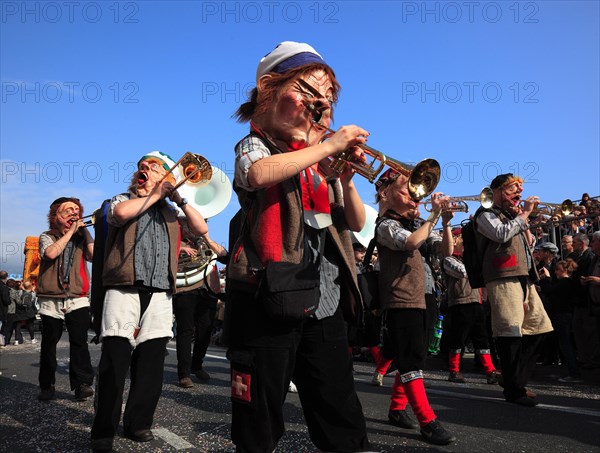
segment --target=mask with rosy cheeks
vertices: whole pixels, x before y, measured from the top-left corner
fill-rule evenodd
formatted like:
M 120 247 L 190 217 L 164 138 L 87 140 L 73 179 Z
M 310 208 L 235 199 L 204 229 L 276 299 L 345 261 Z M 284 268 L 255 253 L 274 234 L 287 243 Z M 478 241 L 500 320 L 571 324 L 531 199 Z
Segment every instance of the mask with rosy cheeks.
M 262 129 L 276 140 L 284 142 L 289 149 L 300 149 L 318 144 L 326 134 L 326 128 L 330 126 L 331 116 L 331 106 L 330 102 L 333 86 L 327 74 L 321 70 L 317 70 L 289 83 L 280 91 L 272 106 L 262 118 L 255 121 Z M 312 114 L 306 106 L 311 103 L 318 104 L 320 111 L 320 127 L 315 126 Z
M 141 161 L 138 167 L 138 171 L 134 174 L 133 181 L 135 185 L 138 195 L 142 196 L 146 196 L 153 190 L 157 183 L 161 181 L 166 172 L 160 164 L 151 160 Z
M 499 203 L 501 207 L 512 212 L 520 211 L 520 207 L 521 195 L 523 188 L 521 183 L 515 181 L 502 187 L 500 190 L 500 203 Z
M 380 198 L 380 208 L 383 208 L 384 213 L 387 209 L 392 209 L 400 214 L 406 214 L 409 218 L 414 219 L 419 217 L 419 208 L 418 204 L 414 202 L 410 196 L 408 189 L 408 182 L 407 178 L 403 176 L 400 176 L 388 186 L 381 191 Z
M 71 225 L 79 219 L 81 214 L 79 206 L 75 203 L 71 202 L 66 202 L 61 204 L 57 212 L 56 219 L 57 227 L 63 234 L 70 229 Z

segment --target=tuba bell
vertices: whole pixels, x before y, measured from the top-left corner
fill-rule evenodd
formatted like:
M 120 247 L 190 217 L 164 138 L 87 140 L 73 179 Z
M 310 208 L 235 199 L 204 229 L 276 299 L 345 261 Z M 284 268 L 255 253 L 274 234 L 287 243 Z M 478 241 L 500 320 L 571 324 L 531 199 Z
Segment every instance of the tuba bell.
M 370 206 L 365 204 L 366 220 L 364 226 L 360 232 L 351 232 L 354 240 L 359 243 L 367 248 L 371 240 L 374 237 L 376 220 L 378 216 L 377 210 Z
M 206 184 L 185 184 L 178 189 L 179 194 L 188 200 L 188 204 L 192 206 L 207 220 L 223 211 L 228 205 L 232 195 L 231 182 L 225 173 L 215 166 L 211 166 L 210 170 L 211 178 Z M 196 257 L 191 257 L 186 254 L 179 256 L 176 287 L 185 287 L 194 285 L 209 275 L 215 269 L 216 255 L 209 247 L 204 239 L 200 238 L 193 247 L 198 251 Z

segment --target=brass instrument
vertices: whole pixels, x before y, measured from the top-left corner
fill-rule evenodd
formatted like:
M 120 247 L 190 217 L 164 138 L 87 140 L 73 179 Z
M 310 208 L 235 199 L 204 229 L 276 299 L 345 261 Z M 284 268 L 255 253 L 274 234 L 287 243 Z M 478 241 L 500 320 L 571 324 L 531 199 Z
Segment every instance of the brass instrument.
M 176 190 L 184 184 L 205 185 L 211 180 L 212 174 L 212 167 L 207 159 L 200 155 L 189 152 L 186 152 L 169 170 L 163 177 L 161 181 L 178 169 L 181 179 L 176 184 L 172 190 Z
M 567 216 L 570 215 L 574 207 L 573 203 L 570 199 L 566 199 L 561 203 L 551 203 L 541 202 L 537 204 L 532 212 L 532 216 L 543 215 L 552 215 L 559 214 L 563 216 Z M 524 201 L 521 201 L 521 208 L 524 204 Z
M 95 211 L 94 213 L 83 217 L 79 220 L 83 220 L 85 221 L 83 223 L 83 227 L 87 227 L 92 226 L 95 224 L 96 219 L 95 218 L 95 213 L 96 215 Z M 85 220 L 83 219 L 87 219 L 89 220 Z
M 450 197 L 448 201 L 448 206 L 442 210 L 444 211 L 459 212 L 468 212 L 468 208 L 467 201 L 475 201 L 479 202 L 482 208 L 487 209 L 493 205 L 493 191 L 488 187 L 484 187 L 481 191 L 479 195 L 456 197 Z M 431 200 L 429 199 L 423 203 L 424 208 L 427 212 L 431 212 Z
M 371 240 L 374 237 L 376 221 L 378 214 L 377 210 L 370 206 L 365 204 L 366 221 L 364 226 L 360 232 L 351 232 L 354 240 L 358 242 L 365 247 L 369 247 L 368 246 Z
M 232 185 L 226 174 L 216 167 L 211 167 L 210 174 L 210 180 L 205 184 L 187 184 L 179 189 L 179 194 L 188 199 L 188 203 L 193 207 L 207 220 L 223 211 L 228 205 L 232 195 Z M 176 279 L 176 287 L 185 287 L 193 285 L 202 280 L 214 270 L 216 258 L 216 254 L 211 250 L 204 239 L 200 237 L 194 247 L 197 251 L 195 258 L 185 254 L 180 254 Z
M 414 201 L 419 201 L 433 192 L 439 181 L 440 175 L 440 165 L 435 159 L 425 159 L 414 166 L 391 158 L 379 151 L 365 144 L 358 145 L 367 155 L 373 158 L 370 164 L 352 160 L 350 151 L 345 151 L 332 157 L 331 168 L 338 173 L 342 173 L 346 164 L 350 165 L 355 172 L 366 178 L 371 184 L 383 170 L 387 166 L 408 178 L 408 190 L 411 197 Z M 305 102 L 305 106 L 311 115 L 311 121 L 315 126 L 332 134 L 337 131 L 320 124 L 324 105 Z M 306 90 L 313 91 L 312 87 L 300 79 L 299 82 Z
M 185 287 L 193 285 L 197 283 L 201 280 L 213 270 L 215 265 L 216 254 L 210 248 L 204 239 L 201 238 L 196 242 L 197 252 L 196 256 L 191 256 L 184 252 L 180 252 L 176 277 L 176 287 Z

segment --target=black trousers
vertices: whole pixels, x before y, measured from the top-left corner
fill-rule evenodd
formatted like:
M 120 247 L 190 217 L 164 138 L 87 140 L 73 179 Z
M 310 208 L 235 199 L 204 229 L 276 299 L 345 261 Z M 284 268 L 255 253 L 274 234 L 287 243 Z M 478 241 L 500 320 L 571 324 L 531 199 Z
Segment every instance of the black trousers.
M 503 393 L 507 401 L 512 401 L 518 398 L 526 395 L 525 387 L 534 369 L 538 355 L 543 334 L 541 335 L 525 335 L 521 337 L 496 337 L 496 346 L 501 364 L 504 389 Z
M 69 375 L 71 391 L 75 389 L 82 384 L 92 385 L 94 374 L 88 347 L 87 334 L 90 324 L 89 308 L 84 307 L 65 314 L 65 321 L 69 337 Z M 56 346 L 63 333 L 63 320 L 41 314 L 42 324 L 42 333 L 39 378 L 40 389 L 47 389 L 55 384 L 55 375 L 57 366 L 56 351 Z
M 169 338 L 160 338 L 149 340 L 138 345 L 133 351 L 128 339 L 121 337 L 105 337 L 102 341 L 102 355 L 98 366 L 97 407 L 91 433 L 91 439 L 110 438 L 115 436 L 119 422 L 127 371 L 130 370 L 130 389 L 123 417 L 124 430 L 130 432 L 151 428 L 154 414 L 162 391 L 163 374 L 165 350 Z
M 382 353 L 385 358 L 392 359 L 401 375 L 411 371 L 423 370 L 425 364 L 426 354 L 425 338 L 426 332 L 426 310 L 413 308 L 408 308 L 404 309 L 389 309 L 385 311 L 383 324 L 384 329 Z
M 455 305 L 449 308 L 451 320 L 450 328 L 447 333 L 448 336 L 447 345 L 450 350 L 459 350 L 463 348 L 468 337 L 470 337 L 476 351 L 483 349 L 489 349 L 489 345 L 485 323 L 485 316 L 482 305 L 477 302 Z
M 201 368 L 210 340 L 215 312 L 216 302 L 210 298 L 205 290 L 194 290 L 189 292 L 180 293 L 173 295 L 173 307 L 177 328 L 176 340 L 178 379 L 188 377 L 193 373 Z M 192 341 L 194 344 L 192 354 Z
M 352 362 L 348 352 L 347 328 L 340 309 L 331 317 L 320 320 L 312 318 L 292 325 L 272 322 L 267 318 L 258 301 L 253 300 L 251 295 L 242 292 L 232 294 L 231 340 L 228 355 L 231 361 L 233 384 L 244 383 L 239 395 L 235 391 L 236 387 L 232 385 L 232 438 L 238 452 L 272 452 L 285 430 L 283 408 L 290 379 L 296 384 L 311 440 L 320 450 L 342 452 L 363 451 L 369 447 L 362 407 L 355 391 L 352 370 Z

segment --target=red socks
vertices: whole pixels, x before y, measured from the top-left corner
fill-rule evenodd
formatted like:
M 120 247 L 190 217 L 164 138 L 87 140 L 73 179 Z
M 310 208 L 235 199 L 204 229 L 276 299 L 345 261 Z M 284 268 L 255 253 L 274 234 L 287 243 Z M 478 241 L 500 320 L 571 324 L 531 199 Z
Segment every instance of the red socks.
M 453 373 L 456 373 L 460 371 L 460 358 L 461 360 L 460 349 L 458 352 L 454 352 L 453 350 L 449 351 L 449 371 Z
M 416 371 L 403 374 L 400 378 L 403 385 L 406 396 L 416 416 L 421 427 L 426 425 L 433 420 L 437 418 L 433 410 L 429 404 L 424 385 L 422 373 L 421 371 Z
M 376 365 L 376 370 L 375 370 L 378 374 L 385 375 L 388 369 L 392 362 L 393 361 L 385 358 L 381 353 L 381 349 L 377 346 L 370 348 L 371 353 Z
M 405 410 L 408 403 L 408 400 L 404 388 L 404 386 L 401 382 L 399 373 L 396 373 L 395 379 L 392 388 L 391 402 L 390 407 L 390 411 Z

